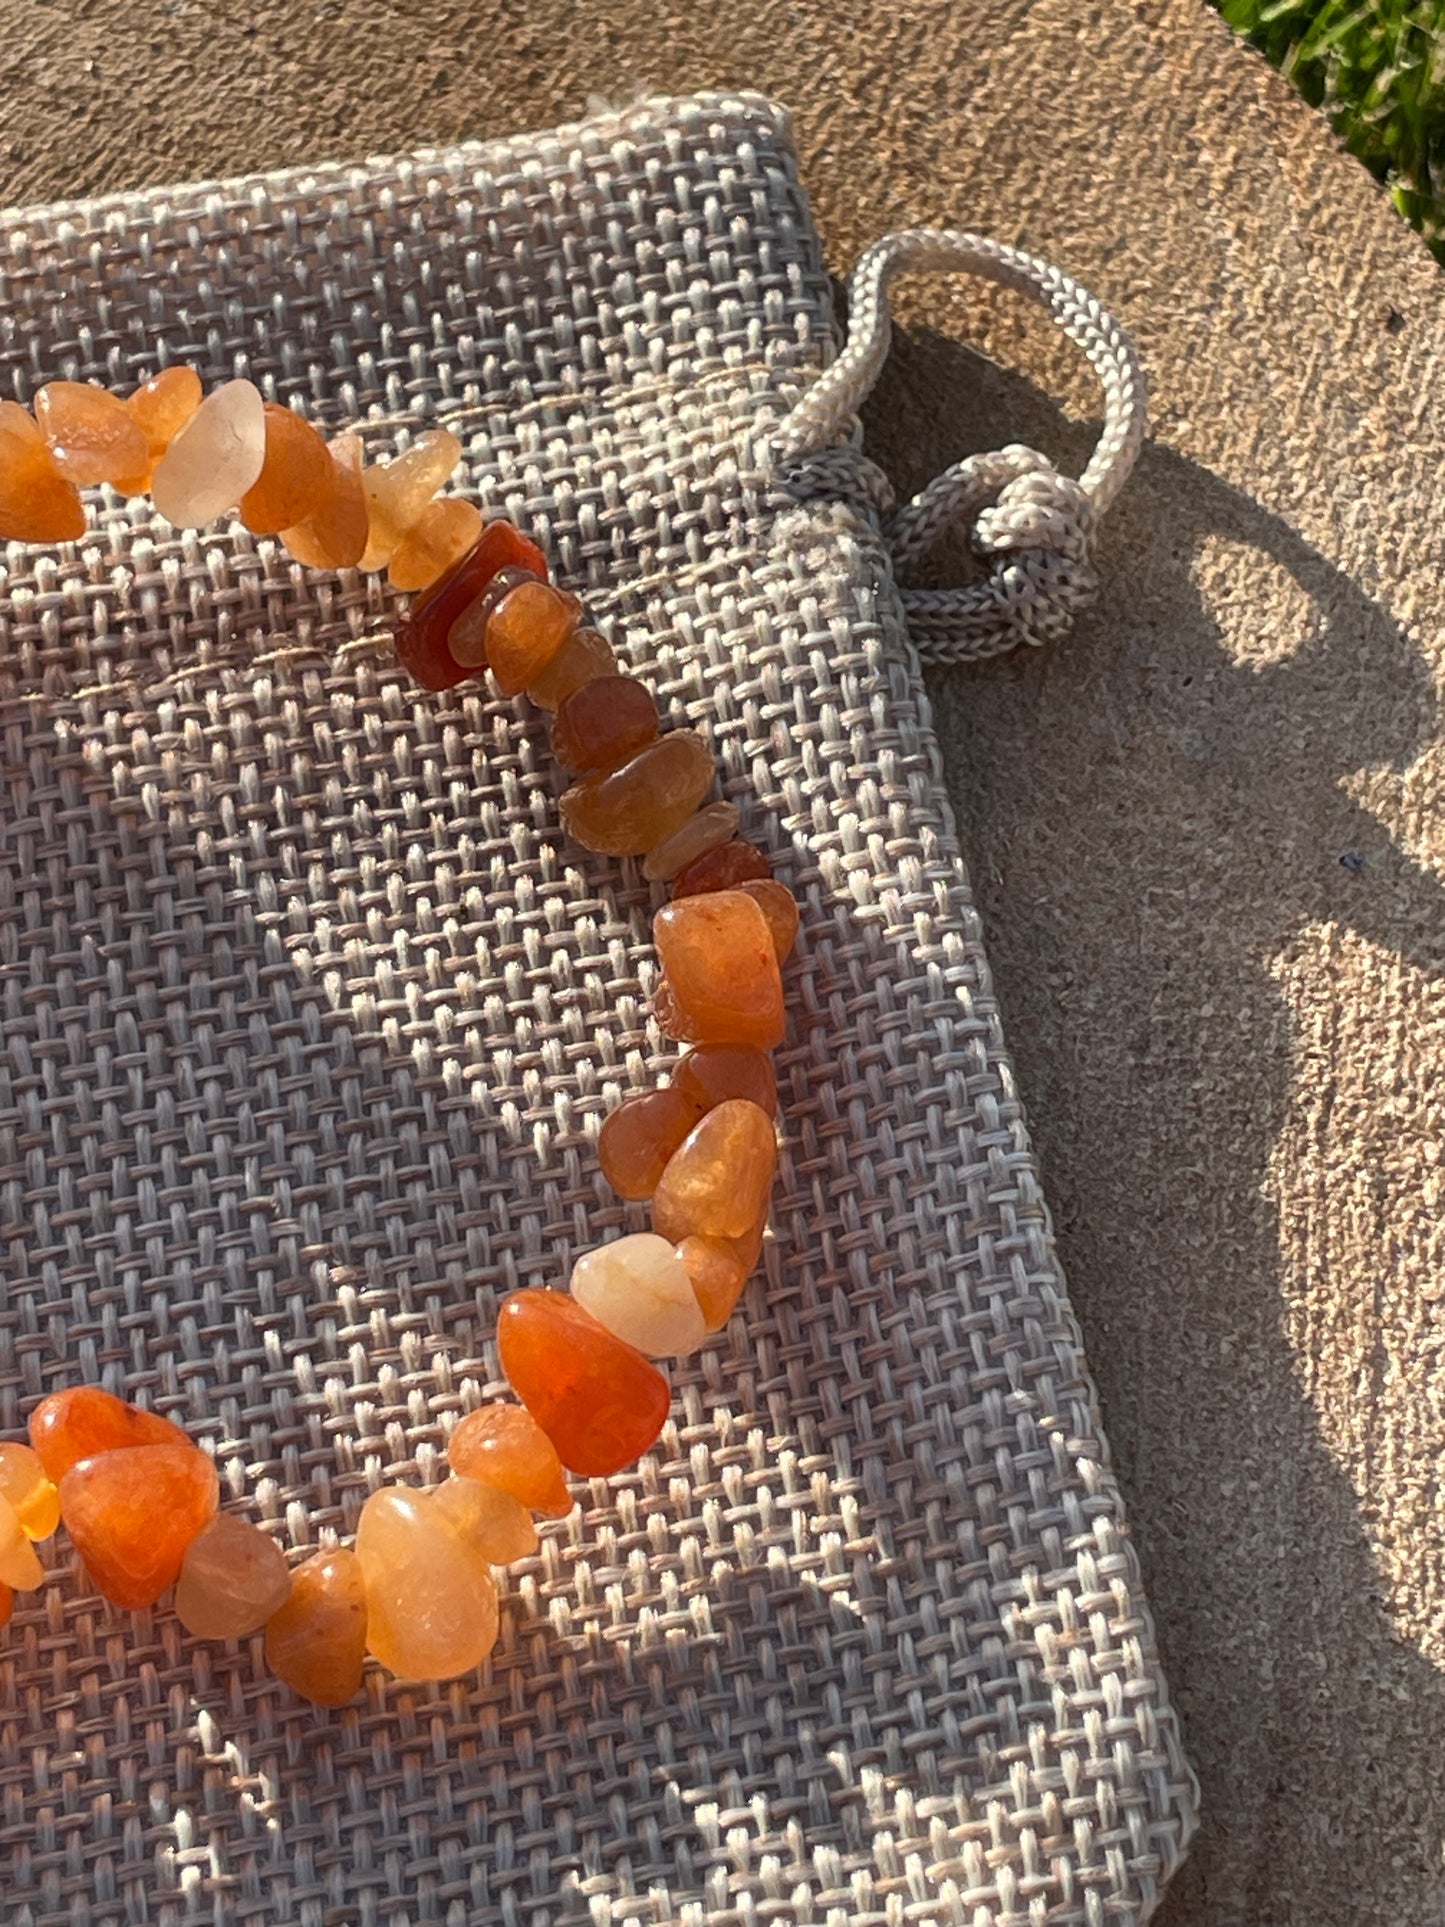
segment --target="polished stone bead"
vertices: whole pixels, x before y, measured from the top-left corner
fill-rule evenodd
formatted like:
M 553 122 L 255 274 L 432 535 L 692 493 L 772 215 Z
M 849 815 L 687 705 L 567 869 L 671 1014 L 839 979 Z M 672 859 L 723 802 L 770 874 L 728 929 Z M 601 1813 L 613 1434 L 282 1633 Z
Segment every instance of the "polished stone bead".
M 454 496 L 436 498 L 425 508 L 416 523 L 405 533 L 392 556 L 387 575 L 392 588 L 403 593 L 427 589 L 465 556 L 474 545 L 482 530 L 482 514 L 475 504 Z
M 378 572 L 389 564 L 406 533 L 412 529 L 457 467 L 463 446 L 456 435 L 443 428 L 424 431 L 407 449 L 387 464 L 366 468 L 363 481 L 368 517 L 368 541 L 358 566 L 365 572 Z
M 281 543 L 305 567 L 335 569 L 358 567 L 367 538 L 366 506 L 362 489 L 362 442 L 357 435 L 341 435 L 327 447 L 330 463 L 326 484 L 306 521 L 281 530 Z
M 42 543 L 76 539 L 85 533 L 86 517 L 78 488 L 60 473 L 33 417 L 15 402 L 0 401 L 0 540 Z
M 544 581 L 521 583 L 497 601 L 488 618 L 485 647 L 488 666 L 502 693 L 517 695 L 548 666 L 578 622 L 582 607 L 576 597 Z
M 667 881 L 707 852 L 727 841 L 738 827 L 739 813 L 736 805 L 723 801 L 708 805 L 690 817 L 662 843 L 648 853 L 643 866 L 644 874 L 649 880 Z
M 670 1158 L 707 1107 L 671 1086 L 630 1096 L 603 1120 L 598 1136 L 598 1161 L 611 1186 L 624 1198 L 636 1200 L 651 1198 Z
M 197 411 L 204 396 L 198 372 L 188 366 L 176 365 L 162 370 L 127 397 L 126 406 L 146 439 L 146 457 L 142 467 L 115 482 L 116 488 L 126 495 L 140 495 L 149 489 L 154 468 L 175 437 Z
M 429 1494 L 433 1504 L 464 1539 L 494 1565 L 506 1565 L 529 1556 L 537 1550 L 538 1535 L 529 1511 L 511 1494 L 469 1478 L 452 1477 Z
M 586 848 L 606 854 L 644 854 L 666 838 L 690 816 L 714 779 L 714 760 L 702 737 L 685 728 L 661 736 L 616 770 L 590 774 L 564 792 L 559 805 L 565 828 Z
M 156 511 L 177 528 L 202 528 L 236 505 L 260 476 L 265 458 L 265 406 L 259 390 L 246 379 L 225 382 L 208 394 L 157 463 L 150 487 Z
M 239 501 L 239 515 L 246 527 L 256 534 L 275 534 L 306 521 L 320 507 L 331 486 L 332 457 L 324 439 L 308 421 L 289 408 L 268 402 L 264 409 L 264 462 L 257 480 Z
M 475 674 L 476 670 L 458 663 L 449 652 L 448 637 L 454 623 L 502 568 L 522 567 L 545 581 L 547 569 L 541 550 L 511 523 L 500 519 L 487 524 L 472 549 L 413 605 L 408 617 L 397 624 L 394 641 L 400 663 L 424 687 L 435 690 L 449 688 Z
M 656 702 L 645 684 L 629 676 L 598 678 L 575 690 L 558 708 L 553 728 L 552 751 L 561 768 L 574 772 L 615 769 L 658 737 L 659 717 Z
M 221 1639 L 243 1637 L 263 1627 L 290 1596 L 291 1580 L 285 1556 L 277 1542 L 254 1523 L 234 1513 L 217 1513 L 184 1551 L 174 1607 L 183 1625 L 196 1637 Z
M 525 688 L 529 699 L 543 709 L 554 711 L 577 689 L 596 679 L 617 676 L 620 672 L 615 654 L 605 637 L 596 629 L 584 627 L 573 630 L 552 660 Z
M 702 1044 L 687 1052 L 678 1062 L 673 1074 L 673 1089 L 695 1107 L 698 1116 L 729 1099 L 746 1099 L 763 1109 L 769 1118 L 775 1117 L 777 1106 L 776 1078 L 769 1056 L 752 1046 L 728 1044 Z
M 769 925 L 759 905 L 741 890 L 688 896 L 664 906 L 654 918 L 654 939 L 668 991 L 667 1012 L 659 995 L 656 1014 L 669 1035 L 687 1042 L 746 1043 L 767 1051 L 783 1040 L 785 1012 L 780 970 Z
M 693 1235 L 683 1239 L 675 1249 L 686 1270 L 708 1332 L 716 1332 L 724 1328 L 746 1284 L 749 1270 L 734 1242 Z
M 652 1201 L 653 1220 L 658 1234 L 675 1243 L 690 1235 L 735 1239 L 746 1234 L 767 1204 L 771 1191 L 777 1156 L 773 1121 L 760 1107 L 744 1099 L 728 1099 L 706 1114 L 685 1140 L 666 1167 Z
M 104 389 L 85 382 L 57 381 L 42 386 L 35 399 L 35 417 L 60 472 L 67 480 L 79 485 L 119 481 L 142 470 L 148 462 L 148 449 L 145 435 L 124 401 Z
M 271 1671 L 305 1699 L 323 1706 L 340 1706 L 354 1698 L 361 1686 L 367 1638 L 366 1590 L 360 1562 L 352 1550 L 339 1548 L 315 1554 L 292 1572 L 289 1596 L 265 1625 L 265 1658 Z
M 137 1609 L 152 1605 L 178 1577 L 186 1549 L 217 1510 L 219 1487 L 216 1470 L 208 1457 L 188 1442 L 182 1445 L 154 1444 L 110 1450 L 72 1466 L 60 1481 L 61 1516 L 99 1592 L 117 1606 Z
M 14 1596 L 13 1589 L 7 1584 L 0 1580 L 0 1628 L 7 1626 L 13 1616 L 14 1602 Z
M 686 865 L 674 878 L 671 893 L 674 901 L 692 895 L 734 889 L 744 881 L 770 877 L 772 867 L 764 853 L 748 842 L 735 840 L 727 842 L 705 852 Z
M 632 1463 L 655 1442 L 667 1417 L 671 1397 L 666 1378 L 633 1348 L 615 1337 L 570 1297 L 556 1291 L 534 1289 L 511 1292 L 501 1303 L 497 1331 L 502 1367 L 515 1392 L 553 1442 L 564 1465 L 584 1476 L 607 1476 Z
M 32 1541 L 45 1540 L 54 1533 L 60 1518 L 58 1491 L 33 1448 L 14 1441 L 0 1442 L 0 1492 L 14 1507 L 23 1530 Z
M 43 1583 L 44 1573 L 31 1540 L 24 1530 L 16 1510 L 7 1498 L 0 1497 L 0 1582 L 14 1589 L 27 1591 L 36 1589 Z
M 554 1518 L 566 1517 L 574 1505 L 555 1446 L 524 1407 L 497 1402 L 467 1413 L 456 1426 L 447 1446 L 447 1457 L 454 1473 L 509 1494 L 529 1509 Z
M 780 965 L 786 961 L 795 946 L 799 928 L 800 918 L 797 902 L 790 889 L 775 878 L 742 881 L 736 887 L 757 902 L 767 921 L 775 952 Z
M 194 1449 L 188 1435 L 173 1422 L 120 1399 L 98 1387 L 77 1386 L 46 1396 L 32 1412 L 28 1426 L 31 1443 L 49 1479 L 58 1485 L 66 1472 L 79 1461 L 119 1449 L 160 1444 Z
M 706 1332 L 703 1317 L 686 1268 L 669 1242 L 649 1232 L 622 1237 L 583 1253 L 574 1266 L 569 1286 L 574 1298 L 613 1335 L 648 1357 L 684 1356 L 697 1348 Z
M 366 1588 L 368 1650 L 390 1671 L 405 1680 L 442 1681 L 470 1672 L 484 1660 L 495 1642 L 498 1628 L 497 1596 L 488 1561 L 479 1550 L 468 1544 L 426 1494 L 392 1486 L 370 1494 L 362 1509 L 355 1544 Z
M 516 588 L 526 584 L 536 584 L 539 580 L 531 571 L 517 567 L 500 569 L 475 600 L 454 621 L 447 635 L 447 648 L 456 662 L 470 670 L 480 670 L 488 666 L 487 637 L 492 614 L 499 602 Z

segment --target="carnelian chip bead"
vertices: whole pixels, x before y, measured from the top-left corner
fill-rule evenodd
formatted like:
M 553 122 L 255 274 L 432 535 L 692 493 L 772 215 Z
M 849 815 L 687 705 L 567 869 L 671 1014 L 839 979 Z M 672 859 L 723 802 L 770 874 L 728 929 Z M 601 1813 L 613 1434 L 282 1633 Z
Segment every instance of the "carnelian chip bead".
M 330 490 L 332 460 L 327 444 L 313 425 L 288 407 L 266 402 L 264 409 L 264 459 L 259 477 L 239 501 L 240 519 L 253 534 L 276 535 L 309 519 Z
M 571 772 L 613 769 L 633 756 L 658 736 L 659 716 L 655 698 L 644 683 L 626 675 L 593 680 L 570 694 L 558 708 L 553 726 L 552 751 L 560 766 Z
M 36 543 L 78 539 L 86 530 L 86 516 L 78 488 L 61 474 L 33 417 L 17 403 L 0 401 L 0 539 Z
M 758 1106 L 744 1099 L 729 1099 L 706 1114 L 669 1161 L 652 1200 L 653 1223 L 659 1234 L 674 1244 L 689 1235 L 734 1239 L 746 1235 L 769 1200 L 777 1161 L 773 1120 Z
M 280 540 L 289 553 L 306 567 L 336 569 L 359 566 L 367 538 L 366 504 L 362 489 L 362 442 L 357 435 L 342 435 L 327 447 L 330 465 L 322 490 L 306 521 L 281 529 Z
M 470 670 L 483 670 L 488 664 L 487 638 L 491 615 L 498 603 L 516 587 L 540 580 L 531 571 L 520 567 L 509 567 L 499 570 L 479 596 L 456 618 L 448 632 L 446 645 L 455 662 Z
M 35 1590 L 43 1583 L 44 1572 L 30 1539 L 24 1530 L 16 1510 L 7 1498 L 0 1497 L 0 1581 L 12 1588 L 25 1591 Z
M 669 1414 L 670 1394 L 667 1378 L 634 1349 L 614 1336 L 572 1298 L 553 1290 L 531 1289 L 508 1293 L 499 1310 L 497 1333 L 502 1367 L 513 1389 L 554 1444 L 564 1465 L 583 1476 L 608 1476 L 635 1462 L 658 1438 Z
M 674 900 L 697 894 L 718 892 L 737 888 L 744 881 L 767 878 L 771 875 L 771 865 L 764 853 L 748 842 L 738 840 L 725 843 L 704 853 L 691 862 L 674 877 L 671 894 Z
M 577 625 L 582 606 L 576 597 L 545 582 L 523 582 L 499 599 L 489 614 L 486 633 L 486 661 L 503 694 L 518 695 L 552 660 Z
M 475 543 L 482 529 L 482 513 L 474 503 L 453 496 L 434 499 L 402 538 L 391 559 L 387 576 L 392 587 L 403 593 L 429 588 L 465 555 Z
M 462 456 L 462 444 L 456 435 L 445 429 L 430 429 L 419 435 L 411 446 L 387 464 L 368 467 L 362 480 L 368 517 L 368 540 L 358 566 L 364 571 L 377 572 L 388 565 L 406 534 L 412 529 L 455 470 Z
M 98 1591 L 114 1604 L 135 1610 L 152 1605 L 179 1576 L 186 1549 L 216 1512 L 220 1487 L 212 1460 L 187 1440 L 183 1445 L 153 1444 L 109 1450 L 72 1466 L 60 1481 L 61 1515 Z
M 217 1513 L 186 1547 L 177 1584 L 175 1610 L 182 1624 L 195 1636 L 222 1639 L 243 1637 L 263 1627 L 286 1601 L 291 1589 L 290 1574 L 282 1547 L 256 1524 L 233 1513 Z
M 681 729 L 659 737 L 622 766 L 610 772 L 593 772 L 567 790 L 559 802 L 564 827 L 586 848 L 609 855 L 643 855 L 665 839 L 690 816 L 714 778 L 714 761 L 706 742 L 692 730 Z
M 643 867 L 644 874 L 649 880 L 668 881 L 708 851 L 724 843 L 733 836 L 739 821 L 739 810 L 731 802 L 719 801 L 708 805 L 691 816 L 670 836 L 647 854 Z
M 548 569 L 542 551 L 512 523 L 500 519 L 488 523 L 468 553 L 426 591 L 412 607 L 407 618 L 398 623 L 393 640 L 400 663 L 423 687 L 434 690 L 450 688 L 476 673 L 475 669 L 458 663 L 448 649 L 448 636 L 455 622 L 503 568 L 521 567 L 545 581 Z
M 598 1158 L 602 1171 L 615 1191 L 623 1198 L 642 1201 L 652 1196 L 667 1164 L 707 1107 L 674 1085 L 628 1097 L 602 1121 L 598 1139 Z
M 147 465 L 149 453 L 145 434 L 124 401 L 99 386 L 77 381 L 54 381 L 40 388 L 35 400 L 35 419 L 49 446 L 57 469 L 66 479 L 78 485 L 115 482 L 139 472 Z
M 676 1251 L 687 1272 L 708 1332 L 717 1332 L 724 1328 L 747 1282 L 749 1270 L 732 1241 L 714 1239 L 698 1235 L 690 1235 L 677 1244 Z
M 144 466 L 133 474 L 116 481 L 115 486 L 125 494 L 141 494 L 148 488 L 153 470 L 175 437 L 199 408 L 204 395 L 200 375 L 190 366 L 174 365 L 158 372 L 127 398 L 125 405 L 147 441 L 147 454 Z
M 323 1706 L 341 1706 L 353 1698 L 361 1687 L 366 1649 L 367 1621 L 366 1589 L 360 1562 L 350 1549 L 338 1548 L 313 1555 L 291 1573 L 290 1595 L 265 1625 L 265 1659 L 270 1670 L 303 1698 Z
M 685 1356 L 697 1348 L 705 1335 L 705 1323 L 686 1268 L 669 1241 L 653 1233 L 636 1233 L 599 1245 L 578 1258 L 571 1274 L 570 1289 L 574 1299 L 614 1336 L 648 1357 Z
M 171 1421 L 118 1398 L 98 1387 L 77 1385 L 46 1396 L 32 1412 L 28 1425 L 30 1440 L 48 1478 L 58 1486 L 68 1470 L 80 1461 L 121 1449 L 160 1444 L 195 1449 L 188 1435 Z
M 729 1099 L 747 1099 L 762 1109 L 770 1119 L 775 1117 L 777 1108 L 776 1077 L 768 1054 L 748 1045 L 724 1044 L 701 1044 L 684 1054 L 673 1071 L 672 1089 L 696 1106 L 698 1116 Z
M 582 627 L 572 631 L 550 663 L 525 687 L 529 699 L 543 709 L 554 711 L 577 689 L 595 680 L 617 676 L 620 672 L 615 653 L 606 638 L 596 628 Z
M 735 887 L 757 902 L 767 921 L 779 964 L 786 962 L 796 943 L 800 922 L 800 915 L 797 901 L 790 889 L 775 878 L 745 880 Z
M 54 1533 L 60 1519 L 58 1490 L 47 1474 L 38 1454 L 30 1447 L 14 1441 L 0 1443 L 0 1494 L 14 1507 L 23 1530 L 32 1541 L 46 1540 Z
M 489 1564 L 506 1566 L 536 1552 L 539 1536 L 528 1509 L 509 1493 L 472 1479 L 452 1477 L 429 1493 L 432 1504 L 471 1547 L 481 1552 Z
M 533 1417 L 523 1407 L 496 1402 L 466 1414 L 457 1425 L 447 1445 L 448 1462 L 455 1474 L 507 1493 L 529 1509 L 557 1519 L 568 1515 L 575 1507 L 556 1448 Z
M 392 1673 L 407 1680 L 440 1681 L 471 1672 L 489 1654 L 498 1633 L 497 1593 L 487 1558 L 460 1534 L 426 1494 L 392 1486 L 372 1493 L 361 1510 L 355 1546 L 367 1593 L 367 1649 Z
M 669 1035 L 684 1041 L 750 1044 L 767 1051 L 783 1040 L 785 1013 L 780 969 L 768 922 L 758 904 L 741 890 L 686 897 L 663 906 L 654 919 L 654 937 L 668 995 L 655 998 L 656 1015 Z
M 14 1595 L 13 1590 L 6 1582 L 0 1581 L 0 1629 L 9 1624 L 13 1615 L 14 1605 Z

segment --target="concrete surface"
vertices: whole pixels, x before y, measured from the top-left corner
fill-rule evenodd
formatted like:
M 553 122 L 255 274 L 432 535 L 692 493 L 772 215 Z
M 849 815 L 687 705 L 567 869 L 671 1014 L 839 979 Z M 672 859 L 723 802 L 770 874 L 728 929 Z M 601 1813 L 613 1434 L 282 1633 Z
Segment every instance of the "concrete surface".
M 1103 603 L 1064 650 L 934 678 L 939 719 L 1010 1029 L 1204 1804 L 1199 1842 L 1158 1917 L 1170 1926 L 1445 1922 L 1445 1534 L 1436 1475 L 1445 1434 L 1440 1203 L 1445 1159 L 1445 729 L 1442 725 L 1441 279 L 1425 253 L 1319 122 L 1200 5 L 1164 0 L 877 6 L 762 0 L 705 8 L 266 0 L 224 11 L 190 0 L 71 7 L 0 0 L 0 198 L 15 201 L 498 133 L 572 116 L 593 95 L 746 83 L 788 100 L 834 267 L 883 229 L 929 219 L 976 226 L 1046 252 L 1093 284 L 1135 327 L 1155 388 L 1155 443 L 1105 531 Z M 917 483 L 958 453 L 1020 437 L 1081 463 L 1094 398 L 1071 354 L 1010 305 L 934 285 L 909 290 L 906 326 L 869 417 L 876 450 L 898 479 Z

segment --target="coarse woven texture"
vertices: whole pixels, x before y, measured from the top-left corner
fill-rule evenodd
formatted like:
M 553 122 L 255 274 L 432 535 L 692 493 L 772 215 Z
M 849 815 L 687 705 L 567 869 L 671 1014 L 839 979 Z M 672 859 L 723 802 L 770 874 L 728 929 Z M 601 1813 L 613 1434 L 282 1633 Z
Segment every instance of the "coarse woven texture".
M 257 1658 L 187 1640 L 173 1618 L 111 1615 L 73 1570 L 18 1612 L 4 1655 L 3 1779 L 16 1922 L 639 1920 L 1142 1921 L 1187 1839 L 1193 1802 L 1003 1046 L 974 912 L 941 799 L 936 753 L 866 484 L 826 499 L 759 466 L 757 447 L 831 355 L 828 289 L 783 116 L 756 97 L 639 109 L 563 137 L 15 219 L 7 238 L 0 355 L 17 394 L 55 373 L 133 380 L 165 356 L 255 377 L 329 427 L 362 420 L 374 449 L 437 419 L 464 435 L 467 490 L 530 527 L 678 718 L 709 731 L 729 795 L 804 905 L 780 1078 L 785 1142 L 768 1261 L 725 1336 L 675 1377 L 674 1418 L 649 1461 L 606 1483 L 512 1575 L 500 1644 L 486 1676 L 431 1690 L 368 1679 L 364 1702 L 333 1717 L 299 1706 Z M 635 867 L 584 856 L 557 835 L 557 779 L 537 719 L 477 688 L 436 699 L 404 684 L 384 644 L 389 601 L 375 581 L 307 577 L 240 530 L 179 538 L 114 505 L 76 563 L 14 551 L 3 610 L 0 1141 L 7 1257 L 0 1418 L 12 1430 L 40 1392 L 81 1377 L 144 1396 L 214 1446 L 227 1490 L 298 1550 L 353 1527 L 365 1492 L 388 1479 L 431 1479 L 453 1418 L 495 1388 L 493 1312 L 505 1289 L 558 1282 L 570 1252 L 642 1220 L 607 1194 L 592 1143 L 604 1110 L 666 1061 L 648 1015 L 650 894 Z

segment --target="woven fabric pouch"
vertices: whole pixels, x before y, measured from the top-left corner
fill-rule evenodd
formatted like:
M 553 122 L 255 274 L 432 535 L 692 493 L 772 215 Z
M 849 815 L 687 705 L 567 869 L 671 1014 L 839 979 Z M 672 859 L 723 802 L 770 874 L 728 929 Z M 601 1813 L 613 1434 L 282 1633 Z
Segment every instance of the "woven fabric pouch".
M 120 1615 L 96 1598 L 62 1536 L 0 1645 L 5 1921 L 15 1927 L 598 1922 L 943 1921 L 1004 1927 L 1142 1922 L 1187 1843 L 1195 1802 L 1007 1058 L 908 631 L 960 654 L 1056 633 L 1087 588 L 1089 526 L 1138 446 L 1138 397 L 1125 344 L 1063 276 L 948 234 L 895 237 L 860 265 L 842 344 L 784 113 L 759 97 L 647 104 L 533 139 L 7 216 L 0 301 L 4 391 L 22 400 L 59 374 L 129 385 L 172 359 L 254 379 L 331 431 L 358 423 L 376 455 L 443 421 L 466 442 L 460 490 L 530 529 L 667 708 L 711 736 L 726 793 L 804 906 L 780 1070 L 783 1153 L 767 1258 L 727 1331 L 675 1372 L 672 1421 L 640 1467 L 590 1486 L 506 1584 L 500 1644 L 484 1673 L 442 1687 L 406 1688 L 373 1671 L 353 1707 L 318 1713 L 266 1674 L 259 1645 L 193 1642 L 170 1613 Z M 565 839 L 542 719 L 477 682 L 435 697 L 397 671 L 382 580 L 306 573 L 236 525 L 185 536 L 108 496 L 86 541 L 55 556 L 13 548 L 0 605 L 0 1175 L 4 1239 L 0 1422 L 11 1437 L 47 1389 L 96 1381 L 172 1415 L 216 1453 L 224 1493 L 299 1553 L 351 1531 L 369 1489 L 434 1480 L 456 1416 L 499 1390 L 493 1320 L 505 1290 L 564 1282 L 573 1252 L 646 1222 L 600 1178 L 593 1141 L 603 1115 L 671 1055 L 649 1018 L 653 885 Z M 1106 440 L 1080 487 L 1021 450 L 963 465 L 896 514 L 850 412 L 886 352 L 886 279 L 908 263 L 973 267 L 1043 295 L 1106 377 Z M 892 567 L 966 510 L 995 566 L 981 586 L 909 601 Z

